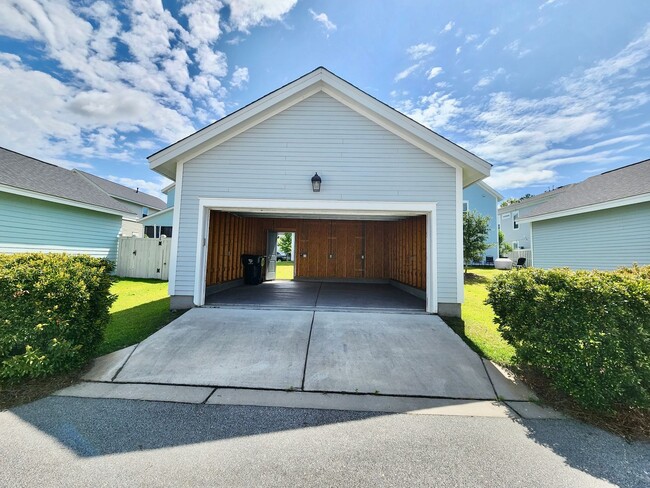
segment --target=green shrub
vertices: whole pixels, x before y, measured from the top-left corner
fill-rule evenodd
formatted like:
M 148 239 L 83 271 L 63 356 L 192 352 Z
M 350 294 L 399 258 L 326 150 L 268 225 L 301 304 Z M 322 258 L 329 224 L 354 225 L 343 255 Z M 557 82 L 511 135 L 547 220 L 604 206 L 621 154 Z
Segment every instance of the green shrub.
M 0 255 L 0 380 L 15 381 L 25 378 L 34 378 L 75 369 L 83 365 L 92 355 L 94 350 L 102 340 L 104 329 L 109 319 L 109 309 L 115 297 L 110 294 L 112 262 L 87 256 L 74 256 L 62 254 L 18 254 L 14 255 Z
M 583 407 L 595 410 L 607 410 L 622 406 L 648 408 L 650 404 L 650 267 L 632 267 L 613 272 L 527 269 L 501 274 L 490 284 L 487 302 L 494 310 L 498 326 L 504 337 L 516 350 L 515 360 L 522 365 L 531 366 L 545 374 L 557 388 L 568 394 Z

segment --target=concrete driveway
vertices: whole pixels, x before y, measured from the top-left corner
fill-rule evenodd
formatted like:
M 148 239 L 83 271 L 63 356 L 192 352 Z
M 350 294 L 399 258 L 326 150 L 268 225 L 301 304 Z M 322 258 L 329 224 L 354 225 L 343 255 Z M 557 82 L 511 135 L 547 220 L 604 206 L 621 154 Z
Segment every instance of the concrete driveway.
M 495 400 L 497 396 L 484 362 L 437 316 L 422 314 L 394 313 L 354 313 L 307 311 L 198 308 L 191 310 L 138 345 L 102 358 L 86 376 L 86 380 L 114 383 L 196 386 L 222 388 L 386 395 L 433 398 Z

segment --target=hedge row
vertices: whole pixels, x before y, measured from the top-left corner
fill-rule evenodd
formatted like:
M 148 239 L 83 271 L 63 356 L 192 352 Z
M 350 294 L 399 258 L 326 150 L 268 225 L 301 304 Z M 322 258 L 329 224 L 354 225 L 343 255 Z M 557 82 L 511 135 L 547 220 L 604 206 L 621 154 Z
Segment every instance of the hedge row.
M 516 359 L 520 364 L 534 367 L 544 373 L 556 387 L 568 394 L 584 407 L 596 410 L 606 410 L 622 406 L 650 408 L 650 266 L 620 269 L 614 272 L 526 269 L 499 275 L 490 285 L 487 303 L 492 305 L 502 335 L 516 350 Z
M 112 262 L 87 256 L 75 256 L 60 254 L 17 254 L 13 255 L 0 255 L 0 380 L 11 381 L 45 376 L 78 368 L 85 363 L 102 340 L 105 327 L 109 319 L 109 308 L 115 298 L 110 294 Z

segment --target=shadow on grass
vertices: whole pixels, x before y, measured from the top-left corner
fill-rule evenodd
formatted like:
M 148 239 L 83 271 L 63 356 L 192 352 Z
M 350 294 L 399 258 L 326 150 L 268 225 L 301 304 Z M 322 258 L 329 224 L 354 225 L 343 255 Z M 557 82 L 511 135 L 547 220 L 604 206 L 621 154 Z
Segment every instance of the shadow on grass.
M 164 298 L 112 313 L 110 321 L 105 332 L 104 340 L 97 350 L 96 356 L 100 356 L 140 342 L 161 328 L 182 315 L 183 311 L 170 311 L 169 306 L 169 297 Z
M 449 317 L 441 316 L 440 318 L 458 335 L 459 335 L 464 342 L 475 352 L 481 357 L 485 357 L 480 347 L 470 338 L 466 335 L 465 328 L 465 323 L 463 319 L 458 317 Z
M 464 284 L 487 284 L 491 282 L 492 278 L 487 277 L 480 275 L 469 272 L 464 274 Z

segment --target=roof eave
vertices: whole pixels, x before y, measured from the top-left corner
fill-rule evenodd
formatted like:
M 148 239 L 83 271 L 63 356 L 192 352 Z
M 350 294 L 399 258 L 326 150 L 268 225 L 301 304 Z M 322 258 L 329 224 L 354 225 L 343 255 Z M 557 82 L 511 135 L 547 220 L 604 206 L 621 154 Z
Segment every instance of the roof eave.
M 490 175 L 491 165 L 487 162 L 357 88 L 323 68 L 319 68 L 265 96 L 207 127 L 148 157 L 151 169 L 171 179 L 176 179 L 176 163 L 186 161 L 250 128 L 321 90 L 361 114 L 448 164 L 463 168 L 463 184 L 467 186 Z

